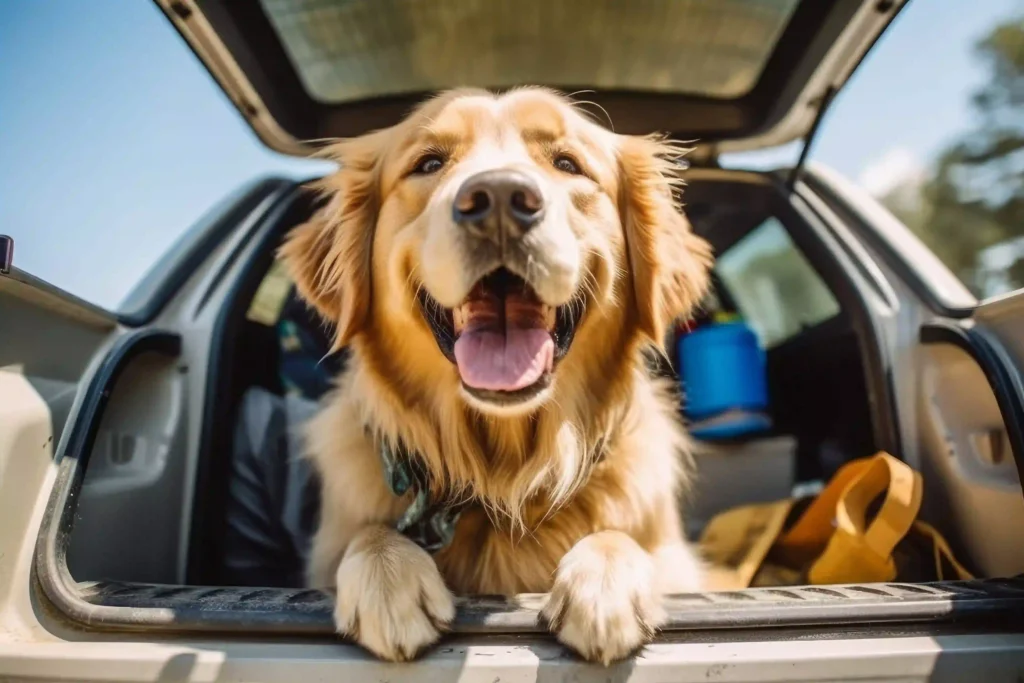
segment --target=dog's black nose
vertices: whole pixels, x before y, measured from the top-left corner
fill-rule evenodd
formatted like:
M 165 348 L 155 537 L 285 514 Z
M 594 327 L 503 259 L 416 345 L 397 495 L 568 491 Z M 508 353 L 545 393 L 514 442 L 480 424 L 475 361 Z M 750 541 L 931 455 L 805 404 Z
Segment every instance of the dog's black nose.
M 465 181 L 456 196 L 453 206 L 453 218 L 455 222 L 466 226 L 482 235 L 499 242 L 508 237 L 518 238 L 541 220 L 544 209 L 542 194 L 537 184 L 525 173 L 509 169 L 493 169 L 476 174 Z

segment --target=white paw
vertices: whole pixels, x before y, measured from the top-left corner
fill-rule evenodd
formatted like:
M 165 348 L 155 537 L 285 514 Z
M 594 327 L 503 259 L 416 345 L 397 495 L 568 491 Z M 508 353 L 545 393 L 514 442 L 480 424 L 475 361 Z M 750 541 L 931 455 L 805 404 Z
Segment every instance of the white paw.
M 630 655 L 652 640 L 659 626 L 664 623 L 665 614 L 657 588 L 654 563 L 651 557 L 630 538 L 619 532 L 601 532 L 584 538 L 563 557 L 557 570 L 553 587 L 547 603 L 541 611 L 541 617 L 559 641 L 589 661 L 598 662 L 606 666 Z
M 351 638 L 381 658 L 392 661 L 407 661 L 414 658 L 426 647 L 436 642 L 447 629 L 455 614 L 453 599 L 430 555 L 407 538 L 393 530 L 381 527 L 364 532 L 356 538 L 345 554 L 336 574 L 337 599 L 334 617 L 338 632 Z

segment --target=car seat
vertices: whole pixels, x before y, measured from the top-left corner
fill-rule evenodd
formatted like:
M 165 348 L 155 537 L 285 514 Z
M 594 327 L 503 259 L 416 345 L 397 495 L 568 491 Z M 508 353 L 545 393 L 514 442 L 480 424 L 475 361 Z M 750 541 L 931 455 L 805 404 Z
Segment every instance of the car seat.
M 270 362 L 275 363 L 282 390 L 279 394 L 264 386 L 252 385 L 242 394 L 234 427 L 225 516 L 225 531 L 219 573 L 222 583 L 227 585 L 301 587 L 304 583 L 303 571 L 319 508 L 319 486 L 310 463 L 299 456 L 303 452 L 301 427 L 315 412 L 320 398 L 328 391 L 347 358 L 347 351 L 331 354 L 330 328 L 300 299 L 292 285 L 276 322 L 277 354 Z

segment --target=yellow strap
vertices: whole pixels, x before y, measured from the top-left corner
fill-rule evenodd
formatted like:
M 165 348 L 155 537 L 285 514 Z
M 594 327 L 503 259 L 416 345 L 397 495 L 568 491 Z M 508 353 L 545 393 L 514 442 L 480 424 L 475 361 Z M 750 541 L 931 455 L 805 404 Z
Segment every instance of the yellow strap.
M 973 577 L 955 558 L 946 541 L 935 529 L 923 522 L 915 521 L 920 508 L 923 486 L 920 475 L 902 462 L 884 452 L 872 457 L 853 461 L 843 466 L 787 533 L 780 533 L 794 501 L 788 500 L 733 509 L 712 518 L 700 541 L 705 555 L 711 564 L 711 585 L 714 590 L 733 590 L 752 586 L 770 551 L 781 569 L 808 567 L 807 580 L 813 584 L 884 582 L 895 580 L 897 570 L 892 554 L 896 546 L 912 529 L 932 540 L 937 576 L 941 579 L 969 579 Z M 868 523 L 868 511 L 875 500 L 884 493 L 885 497 L 873 519 Z M 946 567 L 952 568 L 956 576 L 944 577 Z
M 921 521 L 916 521 L 914 527 L 917 532 L 931 539 L 934 550 L 934 560 L 936 568 L 936 575 L 939 581 L 950 580 L 971 580 L 975 578 L 955 557 L 946 540 L 939 532 L 930 525 Z M 954 569 L 955 576 L 945 576 L 945 562 Z
M 829 483 L 809 505 L 793 525 L 778 541 L 776 549 L 780 557 L 785 558 L 787 564 L 794 566 L 805 566 L 818 556 L 834 532 L 833 522 L 840 499 L 846 489 L 870 465 L 870 459 L 858 459 L 850 462 L 841 467 L 833 476 Z
M 897 570 L 892 555 L 895 546 L 912 528 L 920 508 L 923 487 L 920 475 L 902 462 L 885 453 L 880 453 L 863 463 L 855 477 L 847 485 L 840 496 L 835 512 L 836 528 L 820 556 L 813 562 L 808 572 L 809 582 L 815 584 L 827 584 L 890 581 L 895 579 Z M 870 525 L 867 521 L 867 512 L 872 502 L 884 492 L 884 500 Z
M 790 567 L 806 567 L 820 555 L 835 532 L 833 521 L 842 496 L 870 467 L 874 458 L 851 461 L 840 468 L 817 498 L 811 502 L 791 529 L 780 537 L 780 533 L 794 501 L 788 500 L 765 504 L 751 505 L 729 510 L 714 517 L 706 528 L 701 540 L 701 548 L 710 565 L 710 583 L 714 590 L 732 590 L 749 587 L 767 555 L 773 548 L 783 563 Z

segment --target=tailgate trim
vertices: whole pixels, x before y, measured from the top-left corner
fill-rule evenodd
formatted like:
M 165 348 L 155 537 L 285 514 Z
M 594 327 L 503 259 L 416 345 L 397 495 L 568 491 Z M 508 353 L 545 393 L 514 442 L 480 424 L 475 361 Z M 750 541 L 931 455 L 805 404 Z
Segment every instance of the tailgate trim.
M 35 572 L 42 597 L 73 623 L 91 630 L 171 633 L 204 632 L 322 636 L 333 634 L 333 595 L 318 590 L 249 587 L 181 586 L 107 582 L 76 582 L 67 568 L 67 551 L 89 456 L 112 388 L 131 360 L 144 353 L 157 353 L 174 358 L 181 354 L 181 336 L 163 330 L 138 330 L 121 336 L 91 377 L 60 455 L 57 479 L 48 502 L 36 547 Z M 855 625 L 967 625 L 990 628 L 1024 623 L 1024 576 L 1014 578 L 919 584 L 896 583 L 834 586 L 804 586 L 676 595 L 665 598 L 669 617 L 662 632 L 807 627 L 831 628 Z M 460 598 L 452 630 L 459 634 L 530 634 L 546 632 L 537 618 L 545 596 L 533 594 L 510 598 L 479 596 Z

